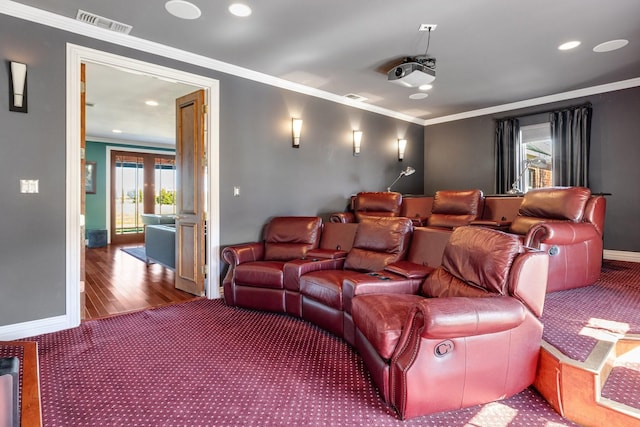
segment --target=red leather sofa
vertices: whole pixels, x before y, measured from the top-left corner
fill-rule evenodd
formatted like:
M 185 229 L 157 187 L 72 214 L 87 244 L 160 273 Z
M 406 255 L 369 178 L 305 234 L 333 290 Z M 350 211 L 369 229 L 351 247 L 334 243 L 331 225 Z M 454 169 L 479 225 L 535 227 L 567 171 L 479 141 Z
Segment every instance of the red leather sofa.
M 353 299 L 352 314 L 356 330 L 355 344 L 383 397 L 405 419 L 436 412 L 459 409 L 512 396 L 532 384 L 535 376 L 543 328 L 539 319 L 544 303 L 548 261 L 547 253 L 523 247 L 517 236 L 481 227 L 461 227 L 454 230 L 444 253 L 443 264 L 425 279 L 419 295 L 362 295 Z
M 284 313 L 303 318 L 343 338 L 360 352 L 384 398 L 405 418 L 496 400 L 519 391 L 529 385 L 533 379 L 542 326 L 539 321 L 546 285 L 547 253 L 524 248 L 520 237 L 481 227 L 461 227 L 452 232 L 442 265 L 431 253 L 441 244 L 427 227 L 413 229 L 410 219 L 401 217 L 364 218 L 358 223 L 319 223 L 316 217 L 281 217 L 272 219 L 265 227 L 263 241 L 226 247 L 221 254 L 230 267 L 223 282 L 225 302 L 229 305 Z M 443 353 L 443 359 L 429 360 L 435 351 Z M 480 386 L 480 380 L 487 381 L 487 391 Z M 502 380 L 492 383 L 493 375 Z

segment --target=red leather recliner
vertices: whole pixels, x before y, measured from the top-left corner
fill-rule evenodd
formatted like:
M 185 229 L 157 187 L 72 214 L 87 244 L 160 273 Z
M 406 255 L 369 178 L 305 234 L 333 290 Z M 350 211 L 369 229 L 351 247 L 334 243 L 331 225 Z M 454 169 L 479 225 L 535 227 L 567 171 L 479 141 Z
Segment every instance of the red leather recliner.
M 362 219 L 358 226 L 352 248 L 348 254 L 341 269 L 321 269 L 303 274 L 299 277 L 299 287 L 302 298 L 302 318 L 307 320 L 340 337 L 344 337 L 349 342 L 353 342 L 353 324 L 345 325 L 343 283 L 346 278 L 357 278 L 372 279 L 370 273 L 380 272 L 389 264 L 405 258 L 411 238 L 412 224 L 409 219 L 400 217 L 396 218 L 372 217 Z M 394 281 L 394 286 L 411 287 L 414 282 L 410 279 Z M 417 292 L 417 285 L 412 288 L 403 292 Z M 381 280 L 385 285 L 387 280 Z
M 402 202 L 402 194 L 395 192 L 359 192 L 353 200 L 353 212 L 343 212 L 331 214 L 330 222 L 360 222 L 362 218 L 369 217 L 397 217 L 400 213 Z
M 444 253 L 443 264 L 426 278 L 419 295 L 380 294 L 356 296 L 352 302 L 352 314 L 356 329 L 355 344 L 384 399 L 395 408 L 403 419 L 472 406 L 512 396 L 529 386 L 534 380 L 540 348 L 543 326 L 539 319 L 544 303 L 549 255 L 544 252 L 524 247 L 518 236 L 482 227 L 461 227 L 454 230 Z
M 352 248 L 356 232 L 359 227 L 358 223 L 330 223 L 323 224 L 322 235 L 319 247 L 308 251 L 305 257 L 287 262 L 284 266 L 285 307 L 288 314 L 298 317 L 302 317 L 302 296 L 300 292 L 300 276 L 317 270 L 332 269 L 342 269 L 347 255 Z
M 549 275 L 547 291 L 551 292 L 585 286 L 592 284 L 598 279 L 601 271 L 603 248 L 603 232 L 606 204 L 604 196 L 592 196 L 589 188 L 579 187 L 551 187 L 531 190 L 525 194 L 517 216 L 510 226 L 510 232 L 521 235 L 524 245 L 548 252 L 550 256 L 549 267 Z
M 431 214 L 427 220 L 426 230 L 432 235 L 430 238 L 432 248 L 430 258 L 434 260 L 441 260 L 444 249 L 448 241 L 453 228 L 468 225 L 472 222 L 481 217 L 483 209 L 484 198 L 482 190 L 477 189 L 472 190 L 441 190 L 436 192 L 433 202 Z M 439 261 L 434 266 L 440 265 Z
M 275 217 L 264 227 L 264 241 L 231 246 L 224 248 L 221 255 L 224 261 L 229 264 L 229 269 L 223 281 L 225 303 L 231 306 L 238 306 L 278 312 L 286 312 L 285 299 L 284 274 L 283 269 L 286 262 L 304 257 L 308 251 L 318 247 L 321 238 L 322 220 L 318 217 Z

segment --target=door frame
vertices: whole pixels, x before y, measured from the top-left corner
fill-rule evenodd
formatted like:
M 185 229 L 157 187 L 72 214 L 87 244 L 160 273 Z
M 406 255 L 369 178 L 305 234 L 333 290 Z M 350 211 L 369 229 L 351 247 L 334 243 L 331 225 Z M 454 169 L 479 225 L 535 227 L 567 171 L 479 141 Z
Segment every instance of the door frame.
M 207 153 L 208 177 L 207 209 L 208 213 L 206 248 L 206 262 L 209 269 L 204 291 L 209 299 L 220 298 L 219 267 L 220 238 L 219 203 L 219 81 L 209 78 L 166 67 L 73 44 L 67 42 L 66 49 L 66 304 L 65 323 L 68 328 L 79 326 L 81 319 L 81 310 L 80 297 L 81 229 L 85 223 L 85 219 L 81 212 L 81 172 L 80 163 L 83 155 L 80 144 L 80 96 L 81 92 L 80 67 L 82 62 L 90 62 L 144 73 L 149 75 L 172 80 L 204 89 L 205 93 L 205 102 L 208 106 L 208 113 L 205 119 L 205 144 Z

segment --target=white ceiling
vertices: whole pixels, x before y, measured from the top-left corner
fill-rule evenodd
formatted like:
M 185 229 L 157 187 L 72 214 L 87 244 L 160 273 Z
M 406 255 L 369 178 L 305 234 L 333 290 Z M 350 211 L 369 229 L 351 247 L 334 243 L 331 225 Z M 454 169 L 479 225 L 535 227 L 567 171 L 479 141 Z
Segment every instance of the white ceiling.
M 102 141 L 116 140 L 162 146 L 175 146 L 175 99 L 198 89 L 196 87 L 174 82 L 169 82 L 145 75 L 135 74 L 111 67 L 90 63 L 86 63 L 86 139 Z M 158 106 L 147 106 L 145 101 L 156 101 Z M 116 129 L 123 133 L 113 133 Z
M 73 19 L 80 9 L 134 26 L 129 36 L 152 41 L 272 76 L 303 84 L 339 96 L 354 93 L 365 97 L 370 105 L 425 120 L 429 120 L 633 79 L 632 86 L 640 76 L 640 1 L 636 0 L 454 0 L 297 0 L 244 1 L 254 10 L 249 18 L 234 17 L 226 10 L 231 1 L 192 0 L 203 12 L 197 20 L 181 20 L 166 12 L 163 0 L 18 0 L 23 3 Z M 427 98 L 415 101 L 408 97 L 417 90 L 389 83 L 384 72 L 399 58 L 424 54 L 427 46 L 427 33 L 417 31 L 421 24 L 438 24 L 430 40 L 429 54 L 437 58 L 436 80 Z M 613 39 L 628 39 L 630 44 L 620 50 L 604 53 L 593 53 L 593 46 Z M 556 46 L 570 40 L 579 40 L 583 43 L 573 51 L 560 52 Z M 106 90 L 95 102 L 96 110 L 118 92 Z M 123 127 L 113 115 L 114 123 L 104 127 Z M 127 84 L 118 79 L 118 88 Z

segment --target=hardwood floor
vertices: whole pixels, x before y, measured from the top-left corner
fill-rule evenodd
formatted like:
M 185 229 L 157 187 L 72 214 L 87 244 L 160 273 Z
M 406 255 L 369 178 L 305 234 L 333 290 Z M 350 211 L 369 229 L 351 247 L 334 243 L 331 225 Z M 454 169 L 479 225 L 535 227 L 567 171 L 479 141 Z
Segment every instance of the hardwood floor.
M 136 245 L 119 244 L 100 248 L 86 248 L 86 270 L 84 300 L 86 304 L 81 317 L 84 321 L 159 306 L 188 301 L 201 298 L 174 288 L 174 271 L 158 264 L 152 264 L 148 265 L 119 249 Z

